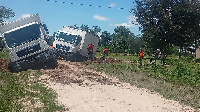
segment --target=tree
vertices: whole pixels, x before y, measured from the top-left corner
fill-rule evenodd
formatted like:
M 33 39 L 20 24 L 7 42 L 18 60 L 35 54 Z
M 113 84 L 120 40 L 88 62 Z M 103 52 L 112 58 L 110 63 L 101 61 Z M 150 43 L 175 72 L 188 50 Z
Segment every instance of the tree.
M 134 40 L 134 47 L 133 45 L 134 49 L 134 52 L 137 53 L 140 51 L 140 48 L 143 48 L 143 40 L 141 36 L 136 36 L 136 38 Z
M 88 32 L 89 32 L 89 26 L 88 25 L 84 25 L 82 24 L 80 28 L 80 30 L 82 30 Z
M 102 32 L 102 33 L 100 37 L 101 37 L 99 44 L 102 46 L 108 46 L 109 45 L 111 41 L 111 37 L 110 33 L 109 33 L 106 31 Z
M 79 28 L 77 25 L 77 24 L 72 25 L 74 26 L 68 26 L 68 27 L 76 29 L 80 29 Z
M 144 44 L 149 48 L 165 50 L 171 46 L 174 45 L 179 46 L 182 50 L 183 46 L 185 49 L 193 44 L 195 40 L 195 38 L 199 38 L 199 32 L 200 24 L 199 26 L 200 14 L 199 9 L 196 1 L 195 0 L 191 1 L 183 0 L 136 0 L 136 8 L 132 9 L 132 13 L 137 17 L 137 21 L 141 26 L 141 30 L 143 34 L 143 36 Z
M 13 13 L 12 10 L 12 9 L 4 7 L 5 6 L 0 6 L 0 25 L 4 24 L 5 20 L 5 19 L 9 19 L 10 17 L 14 17 L 15 15 L 14 11 Z M 0 36 L 0 48 L 4 47 L 4 44 L 2 39 L 1 38 Z M 1 35 L 1 31 L 0 33 Z
M 91 30 L 90 28 L 90 33 L 95 36 L 99 37 L 98 33 L 100 33 L 101 29 L 99 26 L 93 26 Z
M 4 7 L 5 6 L 0 6 L 0 24 L 4 24 L 2 23 L 5 22 L 5 19 L 9 19 L 10 17 L 14 17 L 15 15 L 14 11 L 13 13 L 12 10 L 12 9 Z
M 122 53 L 133 53 L 134 51 L 134 47 L 133 49 L 135 36 L 133 33 L 131 33 L 129 29 L 124 26 L 119 26 L 113 30 L 116 32 L 112 34 L 112 37 L 111 44 L 113 52 Z
M 171 24 L 169 20 L 170 20 L 170 15 L 168 11 L 169 2 L 166 0 L 148 0 L 150 1 L 142 0 L 136 0 L 136 5 L 137 3 L 136 9 L 134 9 L 132 10 L 136 17 L 137 17 L 136 21 L 141 25 L 141 28 L 140 29 L 142 30 L 144 43 L 145 44 L 147 48 L 160 49 L 166 49 L 170 40 L 170 35 L 167 35 L 167 32 L 165 31 L 169 30 L 169 27 Z
M 199 39 L 199 32 L 200 28 L 199 24 L 200 14 L 199 9 L 200 8 L 196 7 L 197 3 L 193 1 L 191 2 L 186 1 L 182 1 L 180 2 L 179 2 L 175 5 L 173 5 L 173 9 L 171 12 L 171 20 L 174 26 L 171 33 L 173 33 L 176 35 L 172 36 L 172 37 L 174 41 L 173 45 L 179 46 L 179 49 L 182 51 L 184 48 L 185 53 L 189 46 L 190 48 L 196 41 L 198 37 Z M 182 54 L 179 54 L 179 59 L 181 55 Z

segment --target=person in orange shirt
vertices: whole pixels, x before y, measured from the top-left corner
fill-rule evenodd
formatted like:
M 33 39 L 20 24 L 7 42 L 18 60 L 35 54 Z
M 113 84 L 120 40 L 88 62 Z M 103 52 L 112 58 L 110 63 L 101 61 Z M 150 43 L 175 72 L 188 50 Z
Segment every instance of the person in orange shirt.
M 144 50 L 143 52 L 141 48 L 139 54 L 139 59 L 140 63 L 141 63 L 144 56 Z
M 51 53 L 54 57 L 54 52 L 53 45 L 51 43 L 50 48 Z
M 104 52 L 103 50 L 104 58 L 104 63 L 106 63 L 106 59 L 108 55 L 108 50 L 105 46 Z

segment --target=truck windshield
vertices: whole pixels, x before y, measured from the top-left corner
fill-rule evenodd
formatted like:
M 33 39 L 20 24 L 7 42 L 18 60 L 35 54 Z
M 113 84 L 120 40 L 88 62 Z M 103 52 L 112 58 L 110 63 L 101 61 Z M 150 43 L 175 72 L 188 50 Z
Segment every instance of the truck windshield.
M 41 34 L 40 29 L 38 24 L 34 24 L 27 26 L 23 28 L 17 30 L 4 34 L 5 39 L 8 46 L 9 47 L 11 48 L 22 44 L 22 43 L 31 42 L 29 41 L 35 40 L 39 38 Z
M 79 35 L 73 35 L 67 34 L 63 32 L 60 32 L 60 33 L 57 38 L 62 41 L 67 42 L 76 46 L 77 45 L 81 42 L 81 36 Z

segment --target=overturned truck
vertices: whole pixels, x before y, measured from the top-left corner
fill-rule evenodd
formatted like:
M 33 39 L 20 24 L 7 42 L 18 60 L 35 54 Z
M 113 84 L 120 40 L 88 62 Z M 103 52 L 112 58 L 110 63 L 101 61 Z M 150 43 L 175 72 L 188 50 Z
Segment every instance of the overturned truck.
M 38 14 L 36 14 L 29 17 L 15 21 L 9 23 L 4 25 L 0 26 L 0 30 L 8 52 L 9 52 L 10 61 L 9 65 L 9 69 L 14 72 L 22 71 L 34 66 L 37 66 L 46 62 L 51 61 L 56 61 L 51 53 L 50 48 L 45 39 L 46 34 L 45 33 L 44 27 L 42 26 L 40 18 Z
M 99 38 L 94 36 L 89 33 L 88 32 L 76 29 L 64 26 L 63 26 L 62 30 L 60 30 L 55 34 L 54 35 L 54 39 L 55 39 L 53 43 L 53 47 L 55 48 L 55 52 L 56 56 L 61 57 L 66 60 L 71 61 L 86 61 L 88 56 L 88 45 L 92 43 L 94 45 L 93 52 L 93 57 L 95 56 L 95 52 L 96 52 L 99 40 Z

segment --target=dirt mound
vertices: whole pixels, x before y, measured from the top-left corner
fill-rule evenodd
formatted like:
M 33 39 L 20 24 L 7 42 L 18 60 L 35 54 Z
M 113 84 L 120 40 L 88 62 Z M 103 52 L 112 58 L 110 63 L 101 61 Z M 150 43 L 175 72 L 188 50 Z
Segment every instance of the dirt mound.
M 106 62 L 109 63 L 120 63 L 125 62 L 123 60 L 119 59 L 120 60 L 112 58 L 107 58 Z M 95 58 L 94 61 L 91 62 L 98 63 L 104 63 L 104 59 L 102 58 Z
M 116 85 L 117 83 L 118 82 L 113 82 L 112 79 L 109 78 L 105 76 L 103 76 L 95 72 L 90 70 L 79 63 L 75 62 L 70 62 L 64 61 L 59 60 L 58 62 L 58 66 L 54 69 L 44 70 L 45 73 L 51 81 L 54 81 L 58 83 L 65 84 L 76 83 L 81 86 L 84 85 L 93 85 L 88 83 L 88 82 L 99 83 L 105 85 Z
M 8 72 L 9 71 L 8 66 L 9 66 L 9 62 L 8 61 L 4 59 L 0 59 L 0 71 L 7 71 Z

